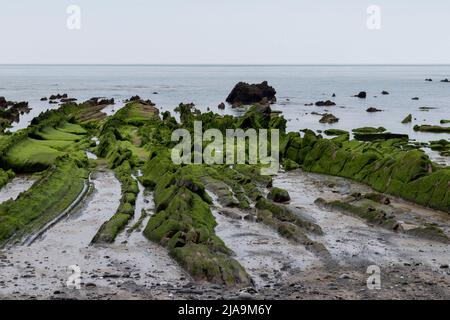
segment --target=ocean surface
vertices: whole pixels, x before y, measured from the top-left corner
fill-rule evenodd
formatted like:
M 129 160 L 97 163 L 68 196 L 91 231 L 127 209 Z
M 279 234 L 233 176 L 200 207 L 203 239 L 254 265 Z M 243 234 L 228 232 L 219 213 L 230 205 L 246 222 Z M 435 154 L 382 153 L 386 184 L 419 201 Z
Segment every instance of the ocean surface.
M 318 130 L 337 128 L 348 130 L 364 126 L 382 126 L 392 132 L 409 134 L 411 139 L 422 141 L 450 138 L 450 134 L 437 134 L 415 133 L 412 127 L 416 124 L 439 124 L 440 119 L 450 119 L 450 83 L 441 83 L 441 79 L 450 78 L 450 66 L 161 66 L 139 65 L 126 66 L 92 65 L 67 66 L 29 65 L 0 65 L 0 96 L 4 96 L 7 100 L 28 101 L 33 110 L 14 125 L 14 130 L 26 127 L 32 118 L 43 111 L 58 106 L 39 101 L 41 97 L 47 97 L 52 94 L 65 93 L 81 102 L 92 97 L 107 97 L 116 99 L 116 105 L 107 109 L 109 113 L 116 111 L 123 105 L 122 101 L 134 95 L 151 100 L 162 110 L 171 110 L 182 102 L 193 102 L 201 110 L 210 109 L 219 113 L 239 114 L 243 111 L 228 106 L 225 111 L 220 111 L 217 107 L 227 96 L 237 82 L 242 81 L 254 83 L 266 80 L 277 89 L 278 103 L 272 108 L 282 111 L 288 122 L 288 129 L 292 131 L 307 128 Z M 338 123 L 331 125 L 319 124 L 320 116 L 312 115 L 313 110 L 323 114 L 326 110 L 341 119 Z M 304 105 L 327 99 L 333 100 L 338 106 L 326 108 Z M 411 113 L 415 119 L 412 124 L 401 124 L 402 120 Z M 367 99 L 359 99 L 352 96 L 360 91 L 367 91 L 368 95 Z M 368 107 L 375 107 L 385 111 L 376 113 L 365 112 Z M 428 111 L 420 111 L 420 107 L 435 108 Z M 380 95 L 383 90 L 389 91 L 390 95 Z M 434 82 L 426 82 L 425 78 L 432 78 Z M 411 99 L 419 96 L 417 102 Z M 333 92 L 337 96 L 332 98 Z

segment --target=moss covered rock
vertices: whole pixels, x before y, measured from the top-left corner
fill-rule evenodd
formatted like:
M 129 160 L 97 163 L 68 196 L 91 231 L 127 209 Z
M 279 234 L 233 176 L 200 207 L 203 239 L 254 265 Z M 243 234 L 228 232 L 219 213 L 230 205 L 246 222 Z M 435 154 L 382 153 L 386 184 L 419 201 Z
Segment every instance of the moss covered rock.
M 278 188 L 275 187 L 271 189 L 267 197 L 271 200 L 275 202 L 281 203 L 288 202 L 291 200 L 289 193 L 285 190 L 280 188 Z

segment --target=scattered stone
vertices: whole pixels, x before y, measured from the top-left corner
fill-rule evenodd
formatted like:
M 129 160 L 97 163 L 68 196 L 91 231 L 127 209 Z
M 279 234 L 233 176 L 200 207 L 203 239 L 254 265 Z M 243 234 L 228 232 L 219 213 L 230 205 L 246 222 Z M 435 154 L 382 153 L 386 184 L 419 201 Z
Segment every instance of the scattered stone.
M 412 114 L 410 114 L 401 122 L 404 124 L 411 123 L 412 121 Z
M 224 110 L 226 106 L 225 107 L 225 103 L 221 102 L 223 103 L 221 103 L 218 105 L 218 109 L 223 110 Z
M 388 95 L 391 94 L 387 91 L 382 91 L 381 94 L 384 95 Z
M 374 107 L 371 107 L 366 110 L 366 111 L 371 113 L 376 112 L 382 112 L 383 110 L 378 109 Z
M 430 78 L 424 80 L 427 82 L 431 82 L 434 81 Z
M 49 99 L 52 100 L 59 100 L 68 98 L 68 96 L 65 92 L 64 94 L 51 95 Z
M 288 202 L 291 200 L 289 193 L 285 190 L 280 188 L 278 188 L 275 187 L 271 189 L 267 197 L 271 200 L 275 202 L 281 203 Z
M 77 101 L 77 99 L 75 98 L 64 98 L 59 101 L 62 103 L 68 103 Z
M 419 100 L 419 97 L 413 97 L 412 100 L 417 100 L 415 101 Z
M 446 79 L 441 80 L 442 83 L 449 83 L 450 81 L 447 77 Z
M 318 101 L 314 104 L 317 106 L 322 107 L 335 106 L 336 104 L 336 103 L 330 100 L 325 100 L 327 101 Z
M 339 121 L 339 118 L 336 117 L 332 114 L 326 114 L 318 121 L 321 123 L 325 123 L 329 124 L 336 123 Z

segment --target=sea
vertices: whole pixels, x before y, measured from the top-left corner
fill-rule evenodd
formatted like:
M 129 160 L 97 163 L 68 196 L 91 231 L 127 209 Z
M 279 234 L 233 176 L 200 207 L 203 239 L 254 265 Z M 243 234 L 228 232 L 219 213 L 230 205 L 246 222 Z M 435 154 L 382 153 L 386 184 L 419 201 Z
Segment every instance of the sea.
M 18 130 L 27 126 L 33 117 L 48 109 L 59 107 L 39 100 L 54 94 L 65 93 L 81 102 L 92 97 L 114 98 L 117 104 L 104 110 L 110 115 L 125 105 L 123 101 L 135 95 L 152 100 L 160 110 L 172 110 L 181 103 L 194 103 L 201 111 L 211 110 L 215 112 L 237 115 L 242 114 L 243 110 L 229 106 L 223 111 L 218 109 L 218 105 L 223 102 L 236 83 L 242 81 L 253 83 L 268 81 L 277 91 L 277 102 L 272 109 L 282 111 L 288 122 L 288 130 L 295 131 L 303 129 L 324 130 L 331 128 L 349 130 L 363 126 L 383 127 L 391 132 L 408 134 L 411 139 L 423 142 L 440 139 L 450 139 L 450 134 L 417 133 L 413 129 L 415 124 L 439 125 L 441 119 L 450 119 L 450 83 L 440 81 L 450 77 L 450 65 L 0 65 L 0 95 L 11 101 L 28 101 L 32 111 L 21 117 L 20 123 L 15 123 L 11 131 Z M 319 123 L 320 117 L 314 113 L 333 113 L 340 121 L 332 125 Z M 321 100 L 333 100 L 337 106 L 327 108 L 306 105 Z M 400 123 L 409 113 L 415 118 L 411 124 Z M 362 100 L 353 96 L 365 90 L 368 98 Z M 370 113 L 365 110 L 373 106 L 383 112 Z M 381 91 L 387 91 L 390 95 L 382 95 Z M 421 107 L 428 107 L 424 112 Z

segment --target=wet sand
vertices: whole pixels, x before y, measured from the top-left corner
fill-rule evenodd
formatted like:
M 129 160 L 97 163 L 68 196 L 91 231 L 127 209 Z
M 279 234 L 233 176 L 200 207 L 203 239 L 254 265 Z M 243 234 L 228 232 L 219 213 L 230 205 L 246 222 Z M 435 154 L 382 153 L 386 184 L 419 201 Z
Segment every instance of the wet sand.
M 149 241 L 141 233 L 153 211 L 152 194 L 147 192 L 140 186 L 135 216 L 113 245 L 103 246 L 89 246 L 90 242 L 100 226 L 114 214 L 120 200 L 120 184 L 110 171 L 95 173 L 92 178 L 95 189 L 73 213 L 46 232 L 43 236 L 30 246 L 15 247 L 0 253 L 0 298 L 43 299 L 282 299 L 450 299 L 450 277 L 448 268 L 442 268 L 449 262 L 450 250 L 447 245 L 401 234 L 370 226 L 362 220 L 336 212 L 325 210 L 315 205 L 314 201 L 319 197 L 329 200 L 338 199 L 353 192 L 370 192 L 368 187 L 344 179 L 300 172 L 280 173 L 274 180 L 274 185 L 288 190 L 292 199 L 289 205 L 298 208 L 310 216 L 325 231 L 323 236 L 307 235 L 312 239 L 325 245 L 331 256 L 327 261 L 304 247 L 283 238 L 274 230 L 258 222 L 242 219 L 249 213 L 235 208 L 231 210 L 236 214 L 234 218 L 220 214 L 221 206 L 215 201 L 212 211 L 217 221 L 216 232 L 234 252 L 234 258 L 243 265 L 255 281 L 255 288 L 225 289 L 220 286 L 193 281 L 168 254 L 167 249 Z M 448 218 L 445 214 L 393 199 L 393 205 L 411 208 L 413 214 L 437 223 L 448 225 Z M 382 289 L 370 291 L 367 286 L 367 268 L 373 265 L 380 267 Z M 81 290 L 68 288 L 66 282 L 71 274 L 70 265 L 78 265 L 81 269 Z M 140 219 L 142 208 L 149 214 L 140 227 L 132 232 L 127 232 Z

